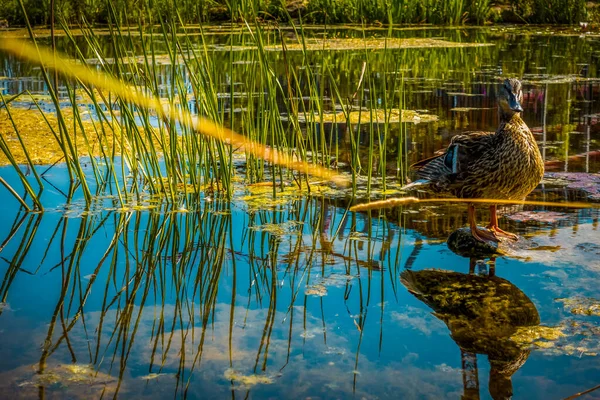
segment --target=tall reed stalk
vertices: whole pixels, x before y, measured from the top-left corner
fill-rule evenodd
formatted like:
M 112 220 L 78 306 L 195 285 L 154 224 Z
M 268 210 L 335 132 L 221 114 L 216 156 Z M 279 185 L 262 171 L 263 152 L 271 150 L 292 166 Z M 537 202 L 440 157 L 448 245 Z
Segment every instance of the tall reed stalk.
M 200 49 L 196 49 L 187 36 L 178 34 L 178 25 L 173 21 L 159 24 L 160 37 L 166 48 L 166 55 L 156 55 L 156 37 L 152 30 L 148 35 L 140 26 L 136 32 L 113 23 L 109 25 L 110 52 L 115 56 L 107 59 L 91 28 L 84 29 L 85 42 L 98 57 L 98 64 L 107 78 L 94 74 L 88 69 L 64 62 L 60 57 L 37 48 L 28 56 L 31 60 L 44 63 L 43 78 L 48 86 L 58 122 L 58 131 L 54 135 L 65 157 L 71 180 L 79 185 L 88 204 L 92 203 L 92 192 L 79 160 L 82 151 L 92 155 L 98 139 L 105 172 L 93 155 L 91 162 L 96 187 L 114 185 L 122 204 L 141 200 L 146 192 L 151 195 L 161 194 L 165 200 L 172 203 L 181 195 L 198 194 L 206 189 L 230 195 L 232 190 L 233 152 L 238 147 L 245 149 L 249 163 L 257 166 L 265 160 L 271 160 L 271 177 L 284 181 L 290 168 L 323 177 L 333 176 L 314 159 L 307 164 L 307 154 L 302 150 L 298 153 L 288 142 L 287 132 L 283 125 L 277 100 L 283 89 L 274 71 L 263 41 L 267 36 L 259 24 L 247 28 L 257 46 L 256 55 L 259 79 L 252 83 L 247 94 L 252 102 L 257 87 L 268 95 L 259 97 L 258 107 L 248 109 L 255 114 L 247 116 L 244 137 L 222 127 L 225 123 L 234 126 L 234 108 L 229 109 L 229 121 L 225 120 L 219 89 L 223 85 L 221 67 L 215 64 L 203 36 Z M 72 80 L 62 82 L 73 112 L 73 125 L 67 126 L 61 102 L 46 71 L 48 65 Z M 94 133 L 86 130 L 77 103 L 80 92 L 90 97 L 94 110 Z M 168 60 L 169 75 L 166 95 L 157 75 L 158 57 Z M 87 62 L 68 27 L 63 24 L 63 28 L 81 64 Z M 18 43 L 4 43 L 3 47 L 21 54 Z M 75 134 L 83 137 L 86 149 L 80 149 L 73 139 Z M 28 195 L 34 197 L 39 209 L 42 205 L 27 185 Z M 110 5 L 111 18 L 117 22 L 116 10 Z M 112 138 L 112 149 L 106 148 L 108 136 Z M 127 86 L 117 81 L 125 78 L 129 80 Z M 193 94 L 194 103 L 190 100 L 189 93 Z M 294 143 L 302 145 L 301 141 L 294 139 Z M 137 44 L 138 39 L 141 44 L 141 53 Z M 31 38 L 36 42 L 29 26 Z M 18 195 L 17 200 L 24 202 Z

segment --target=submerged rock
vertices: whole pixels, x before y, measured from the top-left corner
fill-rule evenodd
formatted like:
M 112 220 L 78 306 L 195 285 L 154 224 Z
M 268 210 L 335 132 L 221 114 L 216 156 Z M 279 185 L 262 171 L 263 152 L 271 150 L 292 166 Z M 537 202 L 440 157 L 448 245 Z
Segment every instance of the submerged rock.
M 477 240 L 472 236 L 470 228 L 464 227 L 456 230 L 451 233 L 447 240 L 447 244 L 450 250 L 457 254 L 462 256 L 475 257 L 487 256 L 501 253 L 502 252 L 499 248 L 499 244 L 492 242 L 481 242 Z

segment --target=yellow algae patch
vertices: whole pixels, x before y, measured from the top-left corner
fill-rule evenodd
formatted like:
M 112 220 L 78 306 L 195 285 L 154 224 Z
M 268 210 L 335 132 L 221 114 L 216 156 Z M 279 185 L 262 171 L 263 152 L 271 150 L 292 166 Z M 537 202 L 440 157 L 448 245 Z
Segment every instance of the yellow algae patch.
M 290 221 L 292 220 L 277 224 L 273 224 L 269 223 L 251 227 L 252 230 L 267 232 L 277 236 L 297 235 L 301 235 L 301 230 L 298 229 L 305 223 L 297 221 Z
M 600 331 L 594 323 L 580 322 L 568 319 L 563 321 L 561 325 L 556 327 L 541 326 L 520 328 L 511 338 L 520 345 L 534 348 L 548 355 L 574 355 L 578 357 L 584 356 L 597 356 L 600 351 L 600 347 L 598 344 L 598 337 Z
M 247 27 L 244 25 L 232 25 L 226 24 L 212 25 L 194 25 L 190 24 L 185 26 L 183 30 L 176 32 L 177 36 L 198 36 L 227 35 L 233 33 L 247 33 Z M 0 38 L 26 39 L 30 38 L 29 31 L 25 28 L 11 28 L 0 30 Z M 33 34 L 35 38 L 46 38 L 51 37 L 51 30 L 48 28 L 33 28 Z M 95 27 L 93 30 L 93 36 L 108 36 L 115 33 L 107 28 L 99 28 Z M 77 28 L 69 28 L 69 35 L 76 36 L 89 36 L 89 30 Z M 127 30 L 127 35 L 136 36 L 141 35 L 137 26 L 136 26 Z M 66 31 L 61 29 L 56 29 L 54 35 L 58 37 L 62 37 L 67 35 Z M 149 37 L 152 33 L 149 29 L 153 27 L 148 24 L 142 34 Z M 260 29 L 267 30 L 271 30 L 270 26 L 264 26 Z M 196 30 L 202 29 L 202 32 L 193 32 Z M 155 25 L 154 28 L 160 28 L 160 25 Z
M 77 364 L 69 364 L 67 365 L 60 365 L 50 368 L 45 372 L 36 376 L 36 383 L 48 385 L 59 383 L 65 384 L 69 382 L 77 384 L 83 383 L 90 384 L 97 380 L 99 373 L 93 369 L 93 367 L 89 365 Z
M 5 108 L 0 109 L 0 134 L 5 141 L 10 151 L 17 163 L 22 164 L 27 163 L 25 153 L 15 130 L 15 125 L 34 164 L 49 164 L 62 160 L 63 152 L 58 141 L 52 132 L 52 128 L 59 136 L 58 119 L 52 114 L 46 113 L 47 123 L 40 111 L 36 109 L 26 109 L 9 107 L 10 113 L 14 121 L 14 127 Z M 112 129 L 105 124 L 105 134 L 98 136 L 95 132 L 94 123 L 90 121 L 83 121 L 83 125 L 90 141 L 89 147 L 78 126 L 76 135 L 73 129 L 73 113 L 69 110 L 64 110 L 63 114 L 69 131 L 69 135 L 78 151 L 79 156 L 100 155 L 102 145 L 107 149 L 111 149 L 114 141 Z M 4 154 L 0 152 L 0 165 L 8 165 L 9 161 Z M 97 129 L 101 129 L 100 124 L 96 123 Z
M 186 183 L 180 182 L 174 188 L 176 193 L 184 194 L 199 193 L 204 192 L 208 193 L 221 192 L 226 188 L 219 187 L 213 183 L 208 183 L 199 185 L 195 185 L 191 183 Z M 161 177 L 163 184 L 162 186 L 166 192 L 171 192 L 170 182 L 168 177 Z M 187 174 L 183 177 L 186 182 L 191 178 Z
M 437 121 L 438 117 L 435 115 L 421 113 L 411 110 L 390 109 L 388 110 L 378 109 L 370 110 L 367 109 L 359 111 L 352 111 L 348 114 L 349 119 L 344 112 L 332 113 L 324 113 L 322 116 L 318 114 L 309 115 L 308 119 L 317 122 L 342 123 L 348 120 L 353 124 L 374 122 L 375 123 L 397 123 L 401 122 L 424 123 Z
M 139 55 L 138 56 L 130 55 L 118 58 L 119 59 L 111 58 L 90 58 L 85 60 L 86 64 L 92 65 L 109 64 L 113 64 L 118 63 L 122 65 L 127 64 L 137 65 L 138 64 L 143 65 L 146 61 L 151 65 L 170 65 L 174 62 L 177 64 L 184 64 L 185 59 L 179 55 L 172 57 L 168 54 L 155 54 L 151 57 L 147 57 Z M 73 60 L 71 61 L 79 63 L 79 60 Z M 142 91 L 147 88 L 141 87 Z M 142 74 L 143 70 L 139 69 Z
M 106 396 L 113 397 L 119 387 L 125 391 L 126 385 L 117 385 L 119 380 L 105 373 L 94 370 L 93 366 L 81 364 L 47 364 L 43 370 L 39 372 L 39 364 L 22 366 L 7 372 L 3 375 L 1 391 L 6 394 L 14 389 L 18 390 L 16 398 L 34 398 L 39 396 L 39 387 L 45 387 L 45 392 L 48 398 L 75 398 L 79 399 L 98 398 Z
M 359 50 L 364 49 L 373 50 L 413 48 L 452 48 L 475 47 L 491 46 L 494 44 L 484 43 L 466 43 L 452 42 L 440 39 L 424 38 L 328 38 L 324 39 L 311 39 L 307 40 L 305 46 L 301 43 L 292 43 L 286 44 L 286 50 L 290 51 L 313 50 L 334 50 L 338 51 L 349 50 Z M 265 46 L 265 50 L 278 51 L 282 51 L 282 45 L 274 45 L 270 46 Z
M 63 365 L 64 370 L 68 374 L 66 379 L 70 381 L 86 381 L 93 378 L 97 372 L 90 365 L 74 364 L 69 364 L 67 365 Z
M 229 368 L 224 372 L 224 376 L 226 379 L 243 386 L 248 387 L 254 386 L 258 384 L 270 384 L 274 382 L 269 376 L 253 374 L 249 375 L 245 375 L 231 368 Z
M 278 186 L 276 189 L 276 194 L 274 198 L 273 193 L 273 188 L 266 186 L 250 186 L 246 188 L 248 194 L 239 198 L 241 201 L 245 202 L 247 207 L 252 210 L 272 210 L 298 199 L 303 195 L 301 190 L 296 185 L 284 187 L 282 191 Z
M 466 93 L 460 92 L 448 92 L 447 94 L 448 96 L 452 96 L 471 97 L 482 97 L 485 95 L 483 94 Z
M 327 288 L 322 284 L 315 284 L 317 285 L 307 286 L 304 293 L 308 296 L 315 296 L 322 297 L 327 295 Z
M 9 106 L 9 110 L 14 126 L 5 107 L 0 110 L 0 134 L 6 143 L 10 152 L 18 164 L 26 164 L 27 160 L 23 146 L 25 146 L 33 164 L 52 164 L 56 162 L 64 161 L 64 154 L 59 141 L 61 140 L 58 121 L 55 114 L 47 112 L 43 114 L 36 108 L 27 109 Z M 122 136 L 119 123 L 109 124 L 87 119 L 81 120 L 81 126 L 76 121 L 71 108 L 61 110 L 69 136 L 78 157 L 95 156 L 100 156 L 104 153 L 111 156 L 114 148 L 115 155 L 121 155 L 123 147 L 130 150 L 129 140 Z M 157 152 L 162 153 L 167 150 L 155 136 L 152 141 Z M 9 161 L 3 152 L 0 152 L 0 165 L 8 165 Z M 180 187 L 177 191 L 186 192 L 197 192 L 195 187 Z M 145 142 L 150 142 L 146 135 L 138 138 Z M 19 142 L 19 133 L 24 145 Z M 67 142 L 64 147 L 68 148 Z
M 579 297 L 572 298 L 563 298 L 555 300 L 564 304 L 565 309 L 568 309 L 572 314 L 590 316 L 600 316 L 600 300 L 595 299 L 591 298 Z
M 151 373 L 147 375 L 145 375 L 140 377 L 140 379 L 145 380 L 153 380 L 163 376 L 167 376 L 171 374 L 159 373 Z
M 515 333 L 511 337 L 511 339 L 520 345 L 526 346 L 527 345 L 533 345 L 546 348 L 551 347 L 553 342 L 555 342 L 566 335 L 562 327 L 552 327 L 537 325 L 539 326 L 529 326 L 519 327 Z
M 466 112 L 480 110 L 490 110 L 493 108 L 487 108 L 469 107 L 454 107 L 456 108 L 451 108 L 450 111 L 459 112 Z
M 3 30 L 0 34 L 0 38 L 4 38 L 29 39 L 30 37 L 28 29 L 24 28 L 12 28 L 7 30 Z M 47 28 L 34 28 L 33 33 L 34 37 L 39 38 L 45 38 L 51 36 L 51 30 Z M 69 33 L 74 36 L 81 36 L 88 32 L 81 29 L 75 28 L 69 30 Z M 108 29 L 94 29 L 94 35 L 108 35 L 112 32 Z M 64 30 L 56 29 L 54 33 L 55 36 L 66 36 L 66 32 Z M 137 29 L 132 30 L 132 34 L 136 35 Z
M 295 182 L 283 183 L 283 190 L 278 182 L 275 189 L 275 196 L 273 196 L 273 188 L 272 183 L 266 186 L 264 182 L 242 186 L 242 190 L 238 191 L 237 199 L 244 202 L 249 209 L 254 211 L 263 210 L 273 210 L 277 208 L 288 204 L 293 201 L 303 198 L 308 194 L 334 196 L 342 193 L 341 189 L 337 189 L 329 186 L 320 181 L 309 182 L 310 187 L 308 187 L 305 181 L 302 181 L 302 185 L 300 188 Z

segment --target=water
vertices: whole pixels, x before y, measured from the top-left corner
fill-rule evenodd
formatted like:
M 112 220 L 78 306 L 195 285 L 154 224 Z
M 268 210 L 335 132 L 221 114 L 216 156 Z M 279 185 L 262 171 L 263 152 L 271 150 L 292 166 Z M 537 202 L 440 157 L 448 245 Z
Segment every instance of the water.
M 466 208 L 458 205 L 404 207 L 367 214 L 349 212 L 347 198 L 314 194 L 309 197 L 295 194 L 269 201 L 270 188 L 237 186 L 232 203 L 208 196 L 190 211 L 161 205 L 151 211 L 119 210 L 110 197 L 90 212 L 84 210 L 79 197 L 65 207 L 68 184 L 64 167 L 58 166 L 46 177 L 54 186 L 44 198 L 48 211 L 42 214 L 23 214 L 6 192 L 2 192 L 0 267 L 0 397 L 89 398 L 105 397 L 272 398 L 500 398 L 563 398 L 598 385 L 599 322 L 600 240 L 597 209 L 504 208 L 503 226 L 522 235 L 521 244 L 510 256 L 479 260 L 453 254 L 444 243 L 450 232 L 466 224 Z M 550 171 L 531 199 L 593 201 L 599 184 L 598 129 L 597 37 L 548 34 L 545 27 L 528 30 L 427 29 L 396 32 L 402 36 L 444 37 L 454 41 L 495 43 L 480 48 L 398 50 L 394 54 L 405 59 L 405 108 L 439 116 L 438 122 L 405 125 L 407 139 L 400 148 L 406 163 L 431 155 L 461 131 L 495 129 L 495 81 L 500 74 L 525 78 L 524 118 L 538 138 Z M 337 84 L 348 98 L 355 90 L 365 56 L 372 64 L 369 75 L 378 89 L 395 59 L 377 52 L 311 53 L 313 63 L 329 62 L 338 73 Z M 15 79 L 0 81 L 8 94 L 40 84 L 37 71 L 6 57 L 2 73 Z M 388 181 L 399 183 L 396 160 L 398 135 L 391 134 L 387 148 Z M 214 45 L 243 44 L 247 35 L 211 37 Z M 241 62 L 233 77 L 222 76 L 223 93 L 248 71 Z M 276 75 L 284 74 L 279 52 L 271 55 Z M 15 182 L 15 175 L 5 166 L 0 172 L 9 183 Z M 368 106 L 380 96 L 356 99 L 356 105 Z M 245 51 L 234 52 L 238 61 L 253 58 Z M 229 61 L 229 53 L 215 51 L 214 58 Z M 359 140 L 364 148 L 372 142 L 366 132 Z M 360 31 L 339 28 L 339 33 L 360 36 Z M 224 103 L 231 110 L 246 103 Z M 332 86 L 323 79 L 324 93 Z

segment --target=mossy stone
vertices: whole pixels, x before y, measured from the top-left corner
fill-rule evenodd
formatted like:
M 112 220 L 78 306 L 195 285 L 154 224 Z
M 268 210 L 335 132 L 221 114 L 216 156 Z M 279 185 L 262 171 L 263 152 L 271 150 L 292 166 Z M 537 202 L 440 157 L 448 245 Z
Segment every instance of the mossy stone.
M 500 253 L 498 243 L 492 242 L 491 241 L 481 242 L 476 239 L 472 236 L 470 228 L 464 227 L 456 230 L 451 233 L 447 240 L 447 244 L 450 250 L 459 255 L 467 257 L 480 257 L 489 256 Z M 479 228 L 483 230 L 486 228 Z

